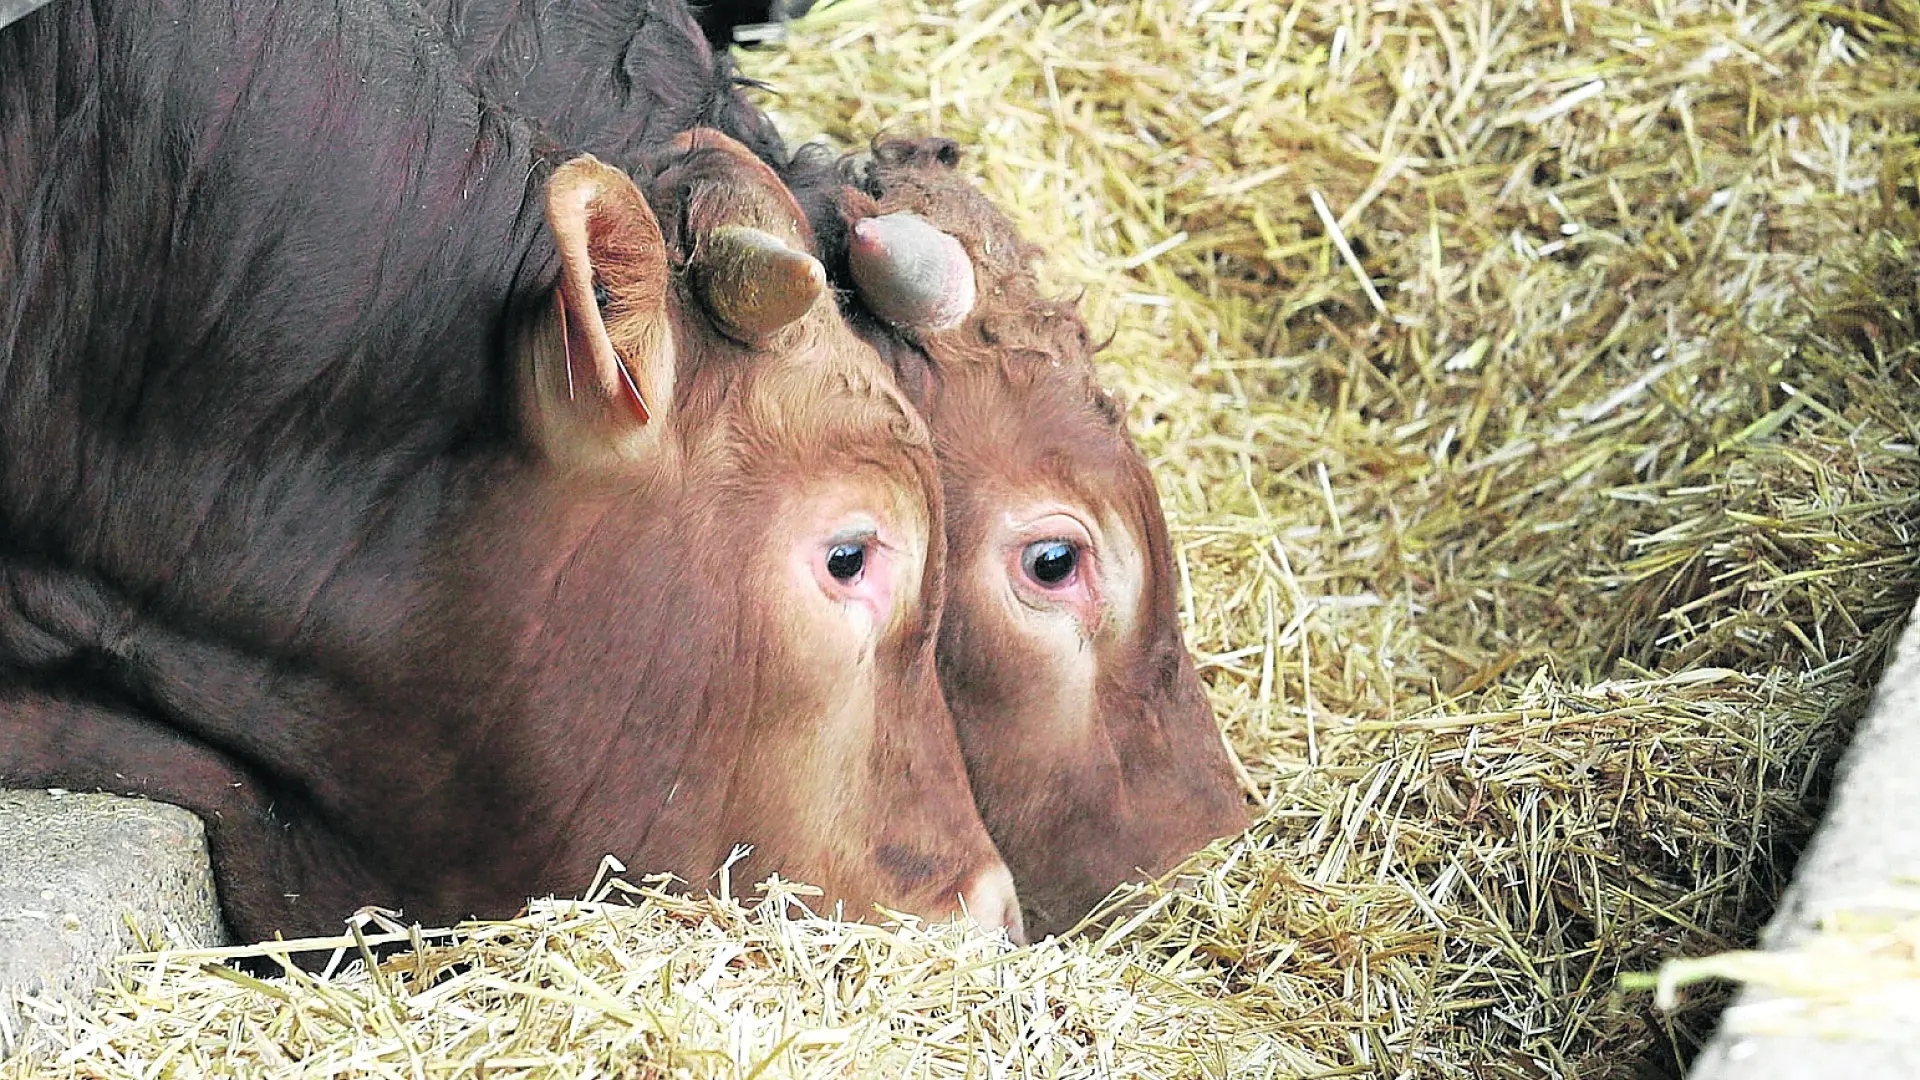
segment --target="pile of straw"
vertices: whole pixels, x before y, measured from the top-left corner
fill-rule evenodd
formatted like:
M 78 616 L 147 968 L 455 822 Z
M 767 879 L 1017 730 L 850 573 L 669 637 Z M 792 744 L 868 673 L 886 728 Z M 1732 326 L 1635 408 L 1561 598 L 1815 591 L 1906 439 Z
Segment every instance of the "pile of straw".
M 189 957 L 128 963 L 126 985 L 85 1008 L 47 1011 L 56 1049 L 0 1074 L 123 1077 L 234 1072 L 739 1077 L 1587 1077 L 1674 1074 L 1710 1025 L 1725 990 L 1695 991 L 1668 1014 L 1617 976 L 1751 943 L 1819 809 L 1825 781 L 1920 582 L 1912 533 L 1919 496 L 1920 2 L 1476 0 L 1120 0 L 1108 2 L 846 0 L 819 10 L 747 65 L 790 134 L 858 145 L 878 131 L 951 134 L 973 148 L 967 166 L 1051 255 L 1048 273 L 1114 341 L 1102 360 L 1154 465 L 1173 524 L 1190 642 L 1265 817 L 1247 836 L 1202 855 L 1188 884 L 1154 889 L 1147 913 L 1104 935 L 1010 951 L 948 933 L 835 925 L 797 917 L 786 885 L 756 908 L 652 893 L 537 906 L 524 921 L 475 927 L 380 967 L 260 982 Z

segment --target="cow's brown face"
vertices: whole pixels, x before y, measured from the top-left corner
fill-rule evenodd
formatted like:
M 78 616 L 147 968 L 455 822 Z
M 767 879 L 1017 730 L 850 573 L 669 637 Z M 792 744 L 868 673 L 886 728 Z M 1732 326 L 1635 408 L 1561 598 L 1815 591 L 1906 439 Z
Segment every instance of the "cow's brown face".
M 941 143 L 880 146 L 864 189 L 848 195 L 850 268 L 865 301 L 918 347 L 893 350 L 896 370 L 931 424 L 946 498 L 948 605 L 939 645 L 941 682 L 959 729 L 977 803 L 1019 886 L 1028 928 L 1035 936 L 1067 930 L 1120 882 L 1163 872 L 1209 840 L 1245 828 L 1248 811 L 1180 633 L 1169 535 L 1144 461 L 1127 436 L 1119 410 L 1095 383 L 1087 334 L 1069 305 L 1041 301 L 1027 265 L 1030 251 L 997 212 L 954 173 Z M 935 245 L 923 247 L 916 219 L 959 241 L 973 280 Z M 952 282 L 976 304 L 957 316 Z M 890 263 L 909 263 L 909 272 L 893 280 Z M 925 325 L 912 325 L 917 310 L 932 312 Z
M 1247 812 L 1180 631 L 1168 536 L 1149 474 L 1096 388 L 1052 370 L 1007 378 L 1005 371 L 973 366 L 941 378 L 929 407 L 947 493 L 949 554 L 948 607 L 939 647 L 942 685 L 955 716 L 979 807 L 1019 884 L 1030 931 L 1037 935 L 1066 931 L 1118 883 L 1161 873 L 1206 842 L 1245 827 Z
M 588 159 L 565 166 L 550 184 L 550 215 L 565 265 L 558 309 L 533 335 L 524 416 L 538 459 L 490 492 L 474 531 L 498 547 L 468 560 L 486 567 L 487 584 L 453 594 L 507 599 L 472 616 L 519 661 L 501 677 L 506 708 L 541 735 L 523 750 L 580 778 L 570 845 L 550 853 L 553 877 L 587 872 L 603 850 L 710 890 L 738 844 L 753 847 L 730 871 L 736 890 L 775 872 L 825 889 L 819 905 L 869 917 L 875 904 L 934 918 L 959 913 L 1021 933 L 1011 881 L 975 809 L 950 715 L 940 695 L 932 648 L 943 596 L 941 502 L 928 433 L 879 360 L 823 299 L 811 235 L 787 191 L 741 147 L 712 132 L 695 132 L 651 162 L 645 198 L 623 175 Z

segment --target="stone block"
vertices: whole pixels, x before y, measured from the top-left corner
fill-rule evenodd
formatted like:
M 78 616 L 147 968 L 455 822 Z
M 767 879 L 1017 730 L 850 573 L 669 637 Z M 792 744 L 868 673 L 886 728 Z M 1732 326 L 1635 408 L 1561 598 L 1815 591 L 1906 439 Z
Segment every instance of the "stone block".
M 1826 915 L 1836 911 L 1869 912 L 1886 907 L 1888 897 L 1909 892 L 1920 878 L 1920 814 L 1913 809 L 1920 789 L 1920 621 L 1910 615 L 1895 655 L 1876 690 L 1872 706 L 1842 764 L 1827 812 L 1761 942 L 1763 949 L 1786 950 L 1806 942 Z M 1920 1077 L 1920 1032 L 1901 1039 L 1832 1038 L 1737 1034 L 1724 1025 L 1689 1071 L 1689 1080 L 1813 1080 L 1830 1077 L 1865 1080 Z M 1742 992 L 1729 1012 L 1764 1010 L 1771 995 L 1750 988 Z
M 43 791 L 0 790 L 0 1057 L 21 1045 L 24 1013 L 17 1007 L 22 996 L 50 993 L 83 998 L 106 977 L 110 958 L 139 947 L 129 922 L 151 943 L 196 947 L 223 944 L 227 938 L 219 915 L 202 822 L 184 809 L 139 799 Z

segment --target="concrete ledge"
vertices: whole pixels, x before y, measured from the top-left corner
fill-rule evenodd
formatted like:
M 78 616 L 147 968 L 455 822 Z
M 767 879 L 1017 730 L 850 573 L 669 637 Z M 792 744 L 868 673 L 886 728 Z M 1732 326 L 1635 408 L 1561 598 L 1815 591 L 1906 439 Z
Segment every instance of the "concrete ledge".
M 222 944 L 227 939 L 219 914 L 202 823 L 191 812 L 139 799 L 38 791 L 0 791 L 0 1058 L 24 1044 L 22 998 L 44 993 L 83 997 L 105 977 L 107 960 L 136 946 L 129 920 L 150 940 L 192 947 Z
M 1760 942 L 1764 950 L 1777 951 L 1800 945 L 1812 937 L 1821 919 L 1832 911 L 1869 912 L 1886 907 L 1890 898 L 1904 894 L 1910 912 L 1913 882 L 1920 881 L 1920 622 L 1911 615 L 1864 723 L 1845 757 L 1828 812 Z M 1807 1080 L 1829 1077 L 1863 1080 L 1920 1077 L 1920 1031 L 1900 1040 L 1832 1039 L 1801 1036 L 1737 1034 L 1741 1016 L 1764 1013 L 1773 996 L 1750 988 L 1739 996 L 1716 1035 L 1689 1073 L 1689 1080 Z

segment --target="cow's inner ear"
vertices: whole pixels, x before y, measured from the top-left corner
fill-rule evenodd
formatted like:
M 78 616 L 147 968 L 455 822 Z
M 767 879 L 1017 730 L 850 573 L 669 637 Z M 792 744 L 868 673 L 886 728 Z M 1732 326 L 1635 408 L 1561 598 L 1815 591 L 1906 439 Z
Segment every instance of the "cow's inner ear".
M 584 394 L 614 414 L 606 419 L 644 425 L 667 408 L 673 373 L 673 351 L 667 307 L 670 273 L 662 231 L 644 196 L 624 173 L 586 154 L 562 165 L 548 182 L 546 210 L 562 264 L 558 301 L 565 328 L 568 384 L 576 401 Z

